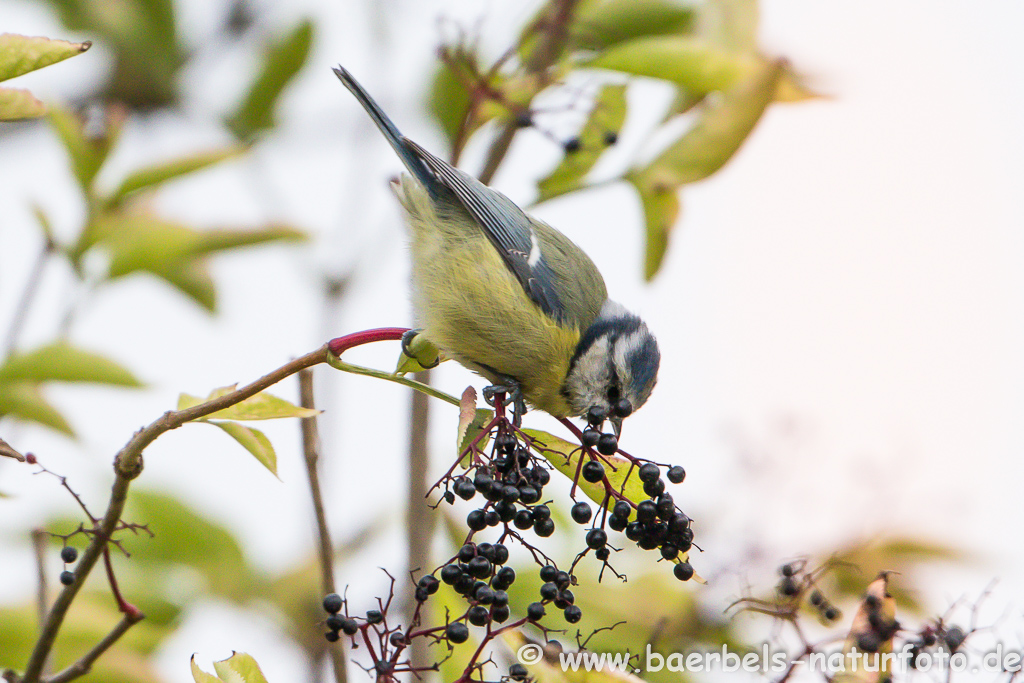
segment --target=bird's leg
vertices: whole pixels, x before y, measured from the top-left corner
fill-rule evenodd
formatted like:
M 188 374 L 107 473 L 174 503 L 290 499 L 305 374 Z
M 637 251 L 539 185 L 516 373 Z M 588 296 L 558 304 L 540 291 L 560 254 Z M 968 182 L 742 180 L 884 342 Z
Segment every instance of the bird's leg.
M 527 411 L 520 383 L 514 379 L 503 376 L 501 378 L 502 382 L 488 386 L 483 388 L 483 396 L 488 405 L 494 406 L 497 394 L 507 394 L 512 407 L 513 425 L 518 428 L 522 423 L 522 417 Z
M 419 337 L 423 332 L 422 328 L 406 330 L 401 339 L 401 351 L 407 357 L 416 361 L 425 369 L 430 369 L 436 367 L 440 362 L 440 356 L 433 344 L 428 341 L 423 341 L 427 338 L 419 339 Z M 433 360 L 427 360 L 421 351 L 427 350 L 433 354 Z M 417 346 L 420 348 L 413 348 Z

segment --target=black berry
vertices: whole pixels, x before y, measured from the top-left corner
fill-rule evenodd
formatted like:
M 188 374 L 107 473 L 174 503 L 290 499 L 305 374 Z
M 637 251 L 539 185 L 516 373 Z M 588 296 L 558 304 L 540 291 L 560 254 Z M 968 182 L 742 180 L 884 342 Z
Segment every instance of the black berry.
M 539 621 L 545 614 L 545 610 L 544 605 L 540 602 L 532 602 L 527 609 L 527 616 L 530 621 Z
M 469 635 L 469 631 L 465 624 L 458 622 L 453 622 L 446 627 L 446 638 L 452 643 L 459 644 L 468 640 Z
M 673 570 L 675 577 L 681 581 L 687 581 L 693 577 L 694 571 L 691 565 L 687 562 L 683 562 L 676 564 Z
M 670 467 L 666 475 L 669 481 L 674 484 L 681 484 L 685 478 L 685 471 L 683 467 L 679 466 Z
M 61 554 L 61 558 L 64 563 L 70 563 L 75 562 L 78 556 L 78 552 L 77 549 L 71 546 L 67 546 L 62 549 Z
M 586 543 L 589 548 L 596 549 L 603 547 L 607 544 L 607 534 L 603 529 L 597 528 L 588 532 L 586 536 Z
M 590 521 L 592 514 L 591 506 L 586 501 L 579 501 L 571 508 L 571 516 L 574 521 L 579 524 L 585 524 Z
M 645 483 L 657 480 L 660 476 L 660 469 L 655 463 L 646 463 L 639 468 L 639 478 Z
M 343 602 L 341 596 L 335 593 L 331 593 L 324 597 L 323 602 L 323 607 L 325 611 L 331 614 L 336 614 L 341 610 Z
M 485 626 L 490 619 L 490 612 L 488 608 L 480 604 L 469 609 L 467 613 L 467 618 L 470 623 L 476 626 Z
M 609 456 L 614 454 L 618 451 L 617 438 L 613 433 L 604 433 L 599 439 L 597 447 L 598 452 L 604 455 Z
M 600 482 L 604 477 L 604 468 L 602 464 L 595 460 L 588 460 L 582 467 L 581 473 L 584 480 L 593 483 Z
M 370 624 L 377 624 L 383 622 L 383 617 L 382 613 L 378 610 L 368 610 L 366 613 L 366 621 Z
M 582 611 L 578 606 L 570 605 L 564 609 L 563 615 L 567 622 L 573 624 L 579 622 L 582 617 Z

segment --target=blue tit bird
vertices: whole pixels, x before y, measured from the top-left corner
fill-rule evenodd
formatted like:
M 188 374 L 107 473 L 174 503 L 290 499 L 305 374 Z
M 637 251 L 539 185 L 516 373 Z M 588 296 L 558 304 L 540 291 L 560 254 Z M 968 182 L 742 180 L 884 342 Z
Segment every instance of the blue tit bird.
M 644 321 L 608 297 L 603 277 L 589 257 L 561 232 L 528 215 L 505 196 L 434 155 L 402 135 L 392 121 L 346 69 L 339 67 L 333 72 L 362 105 L 409 171 L 393 187 L 406 213 L 411 232 L 413 306 L 426 337 L 447 354 L 501 388 L 510 388 L 533 406 L 559 418 L 588 414 L 609 417 L 618 433 L 622 419 L 645 404 L 655 384 L 660 363 L 659 347 Z

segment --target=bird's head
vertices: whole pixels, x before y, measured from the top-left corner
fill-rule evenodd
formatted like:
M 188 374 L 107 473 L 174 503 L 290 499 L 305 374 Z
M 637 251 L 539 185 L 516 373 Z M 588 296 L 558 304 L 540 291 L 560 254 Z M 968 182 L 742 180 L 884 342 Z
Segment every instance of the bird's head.
M 574 415 L 582 415 L 594 408 L 603 409 L 618 433 L 622 420 L 646 402 L 656 382 L 660 361 L 660 352 L 656 341 L 646 325 L 639 317 L 626 311 L 622 306 L 609 300 L 604 305 L 598 318 L 583 332 L 572 359 L 562 389 Z

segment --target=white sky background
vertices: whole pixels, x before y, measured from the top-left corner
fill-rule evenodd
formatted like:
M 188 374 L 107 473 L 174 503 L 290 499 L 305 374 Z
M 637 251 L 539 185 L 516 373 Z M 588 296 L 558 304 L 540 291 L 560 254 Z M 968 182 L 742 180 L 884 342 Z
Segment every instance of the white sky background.
M 747 566 L 740 555 L 754 545 L 768 568 L 787 558 L 886 533 L 913 533 L 977 551 L 980 562 L 954 583 L 937 583 L 930 600 L 938 608 L 1000 576 L 1003 602 L 1020 613 L 1024 592 L 1020 543 L 1022 460 L 1024 252 L 1024 96 L 1024 4 L 1002 0 L 948 2 L 837 2 L 769 0 L 762 4 L 761 43 L 768 52 L 787 56 L 832 99 L 772 108 L 735 159 L 718 175 L 683 192 L 683 213 L 662 271 L 650 287 L 640 282 L 641 218 L 637 200 L 623 187 L 547 204 L 535 212 L 581 244 L 601 267 L 613 296 L 645 315 L 663 345 L 663 370 L 653 400 L 628 422 L 624 445 L 630 452 L 685 464 L 689 476 L 675 498 L 698 521 L 706 552 L 693 561 L 706 575 Z M 136 277 L 103 291 L 79 312 L 72 340 L 120 360 L 151 384 L 144 393 L 74 388 L 50 392 L 83 435 L 80 444 L 5 422 L 0 435 L 65 475 L 101 510 L 109 484 L 109 460 L 130 433 L 173 405 L 176 396 L 252 379 L 344 332 L 411 322 L 405 289 L 408 267 L 397 206 L 386 185 L 400 165 L 328 68 L 341 61 L 373 92 L 409 136 L 436 150 L 443 147 L 419 105 L 442 15 L 484 31 L 484 44 L 503 46 L 535 5 L 464 2 L 382 3 L 381 16 L 367 16 L 364 4 L 307 2 L 277 3 L 266 21 L 284 27 L 306 12 L 321 19 L 312 61 L 285 97 L 281 130 L 248 158 L 171 186 L 156 199 L 164 213 L 205 226 L 288 220 L 316 236 L 309 247 L 267 248 L 214 261 L 221 313 L 212 319 L 158 282 Z M 140 486 L 172 490 L 235 531 L 258 563 L 272 571 L 288 567 L 311 550 L 309 513 L 294 424 L 267 428 L 279 450 L 281 483 L 266 473 L 222 434 L 196 426 L 165 436 L 149 449 Z M 401 504 L 407 391 L 372 381 L 321 372 L 328 504 L 336 535 Z M 39 240 L 28 207 L 37 200 L 67 237 L 82 218 L 60 147 L 45 127 L 0 137 L 0 330 L 7 322 Z M 104 177 L 109 183 L 144 161 L 227 142 L 227 135 L 201 121 L 229 108 L 252 76 L 243 51 L 204 55 L 186 77 L 204 110 L 130 123 Z M 299 658 L 278 643 L 271 628 L 215 605 L 193 615 L 161 657 L 167 681 L 190 681 L 186 657 L 198 649 L 203 663 L 238 650 L 256 653 L 271 680 L 294 680 Z M 0 501 L 0 601 L 21 600 L 35 575 L 23 530 L 70 503 L 53 481 L 29 476 L 27 467 L 1 462 L 0 490 L 18 497 Z M 559 150 L 539 135 L 523 134 L 494 184 L 520 203 L 532 201 L 532 183 L 556 162 Z M 96 79 L 106 56 L 95 51 L 15 82 L 48 99 L 67 100 Z M 67 274 L 51 266 L 23 344 L 49 340 L 69 289 Z M 665 94 L 651 83 L 638 83 L 629 95 L 637 107 L 614 154 L 628 160 Z M 34 5 L 10 2 L 0 7 L 2 30 L 54 36 L 67 34 Z M 327 318 L 319 301 L 320 274 L 341 272 L 358 262 L 351 298 Z M 186 2 L 180 31 L 197 45 L 220 10 L 219 3 Z M 456 412 L 437 404 L 432 444 L 438 471 L 450 455 Z M 435 381 L 451 394 L 480 381 L 457 368 L 444 368 Z M 401 565 L 400 545 L 389 535 L 365 567 Z M 386 345 L 353 357 L 389 368 L 398 351 Z M 480 141 L 466 155 L 466 169 L 479 170 Z M 363 570 L 340 581 L 375 581 Z M 736 579 L 721 576 L 728 593 Z

